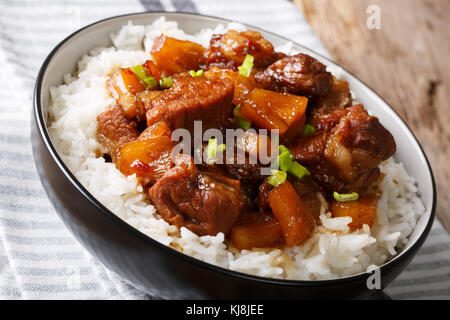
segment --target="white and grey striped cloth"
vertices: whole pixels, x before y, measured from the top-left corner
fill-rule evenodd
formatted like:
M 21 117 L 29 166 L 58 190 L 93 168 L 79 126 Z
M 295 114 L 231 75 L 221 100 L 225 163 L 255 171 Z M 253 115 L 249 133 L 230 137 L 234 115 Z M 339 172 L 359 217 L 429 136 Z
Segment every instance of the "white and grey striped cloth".
M 294 40 L 325 55 L 329 55 L 299 12 L 290 2 L 281 0 L 258 1 L 226 0 L 221 1 L 213 0 L 141 0 L 126 1 L 110 0 L 69 0 L 65 1 L 35 0 L 0 0 L 0 254 L 0 298 L 7 299 L 145 299 L 152 298 L 129 285 L 101 265 L 85 251 L 66 229 L 52 208 L 41 186 L 33 163 L 29 135 L 29 125 L 33 86 L 39 68 L 45 57 L 56 44 L 79 27 L 103 18 L 115 15 L 146 10 L 187 11 L 219 16 L 245 22 L 267 29 Z M 411 298 L 450 298 L 450 239 L 439 223 L 435 223 L 430 237 L 411 265 L 386 291 L 391 297 L 400 299 Z

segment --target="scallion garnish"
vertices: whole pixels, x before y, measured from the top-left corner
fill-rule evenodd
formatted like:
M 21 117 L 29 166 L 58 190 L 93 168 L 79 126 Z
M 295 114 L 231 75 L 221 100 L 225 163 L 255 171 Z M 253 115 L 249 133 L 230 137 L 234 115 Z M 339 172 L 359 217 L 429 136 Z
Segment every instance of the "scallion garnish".
M 242 130 L 247 130 L 251 128 L 251 122 L 247 120 L 245 120 L 242 118 L 236 118 L 236 122 L 239 128 L 244 129 Z
M 226 146 L 227 145 L 223 144 L 218 145 L 217 140 L 216 138 L 212 138 L 208 141 L 207 152 L 208 162 L 212 161 L 212 160 L 216 159 L 217 154 L 226 150 Z
M 239 73 L 239 74 L 244 76 L 247 77 L 249 76 L 253 67 L 254 58 L 252 55 L 248 54 L 247 54 L 244 60 L 242 65 L 238 67 Z
M 239 105 L 233 109 L 233 116 L 235 117 L 237 126 L 245 130 L 247 130 L 251 128 L 251 121 L 250 121 L 246 119 L 241 115 L 240 110 L 241 106 Z
M 288 151 L 290 152 L 290 150 L 286 147 L 283 145 L 279 145 L 279 153 L 281 154 Z
M 333 192 L 333 195 L 334 199 L 340 202 L 356 201 L 359 197 L 359 194 L 355 192 L 350 193 L 346 194 L 340 194 L 337 192 Z
M 147 77 L 147 75 L 145 71 L 145 68 L 141 65 L 137 65 L 130 68 L 133 72 L 139 79 L 143 79 Z
M 217 153 L 220 153 L 226 151 L 226 144 L 221 144 L 217 146 Z
M 302 132 L 303 135 L 306 135 L 311 134 L 315 132 L 315 128 L 312 126 L 308 124 L 306 124 Z
M 157 86 L 157 82 L 155 78 L 150 76 L 148 77 L 147 78 L 143 80 L 147 87 L 148 88 L 153 88 Z
M 279 154 L 282 154 L 286 152 L 289 154 L 289 158 L 292 160 L 294 160 L 294 157 L 289 149 L 283 145 L 280 145 L 279 148 Z
M 272 175 L 270 177 L 269 175 L 268 182 L 269 184 L 275 187 L 285 182 L 287 178 L 287 174 L 284 172 L 277 170 L 271 170 Z
M 281 171 L 286 172 L 290 169 L 294 162 L 291 158 L 290 156 L 290 152 L 289 151 L 285 151 L 278 156 L 278 164 Z
M 294 157 L 290 150 L 286 147 L 284 145 L 280 145 L 279 147 L 279 151 L 280 155 L 278 157 L 278 165 L 281 171 L 289 173 L 299 179 L 303 178 L 305 175 L 309 175 L 310 173 L 308 170 L 297 162 L 296 162 Z
M 147 88 L 153 88 L 157 86 L 157 83 L 155 78 L 151 76 L 148 76 L 146 72 L 144 67 L 141 65 L 137 65 L 130 68 L 135 75 L 145 84 Z
M 233 115 L 235 118 L 242 117 L 241 113 L 240 115 L 240 110 L 241 106 L 239 105 L 237 106 L 233 109 Z
M 166 89 L 170 88 L 173 84 L 173 79 L 171 78 L 161 78 L 159 81 L 159 86 L 164 89 Z
M 213 138 L 208 141 L 207 151 L 208 161 L 216 158 L 217 146 L 217 139 Z
M 205 72 L 201 69 L 197 71 L 191 70 L 190 69 L 189 74 L 193 77 L 199 77 L 203 75 L 204 73 Z
M 310 173 L 308 169 L 302 166 L 302 165 L 295 161 L 294 160 L 288 171 L 288 173 L 289 173 L 299 179 L 301 179 L 306 175 L 310 175 Z

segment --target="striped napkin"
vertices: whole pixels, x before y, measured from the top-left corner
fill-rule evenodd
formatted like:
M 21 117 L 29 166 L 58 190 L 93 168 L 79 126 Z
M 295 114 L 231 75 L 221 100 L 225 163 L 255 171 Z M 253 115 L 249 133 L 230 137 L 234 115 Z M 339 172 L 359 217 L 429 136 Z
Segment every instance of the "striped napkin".
M 46 56 L 55 45 L 70 33 L 86 24 L 114 15 L 147 10 L 196 12 L 242 21 L 280 34 L 327 56 L 328 52 L 314 35 L 304 18 L 290 2 L 279 0 L 259 1 L 225 0 L 221 1 L 159 0 L 124 1 L 112 0 L 29 1 L 25 0 L 1 0 L 0 5 L 0 218 L 0 299 L 149 299 L 153 298 L 129 285 L 99 263 L 85 251 L 66 229 L 52 208 L 41 186 L 33 162 L 29 137 L 30 114 L 34 82 L 39 68 Z M 450 239 L 439 223 L 435 223 L 430 237 L 411 265 L 385 292 L 393 298 L 400 299 L 410 298 L 450 299 Z

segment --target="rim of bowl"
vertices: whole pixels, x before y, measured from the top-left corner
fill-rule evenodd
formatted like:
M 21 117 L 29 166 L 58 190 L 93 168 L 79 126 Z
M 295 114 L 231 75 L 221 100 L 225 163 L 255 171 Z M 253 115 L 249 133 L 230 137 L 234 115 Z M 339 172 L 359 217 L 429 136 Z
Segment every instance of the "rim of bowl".
M 35 84 L 33 98 L 33 110 L 40 134 L 53 160 L 66 178 L 81 194 L 107 217 L 149 244 L 166 250 L 180 259 L 211 271 L 218 272 L 224 275 L 273 285 L 298 286 L 322 286 L 337 285 L 343 283 L 359 281 L 368 277 L 369 273 L 363 272 L 343 277 L 317 280 L 303 280 L 281 279 L 263 277 L 232 270 L 209 263 L 190 256 L 161 243 L 133 227 L 108 209 L 100 202 L 82 185 L 65 164 L 60 157 L 51 140 L 43 114 L 41 103 L 41 93 L 43 77 L 50 62 L 61 47 L 79 33 L 101 23 L 120 18 L 141 15 L 153 15 L 157 14 L 166 15 L 186 15 L 195 18 L 206 18 L 214 20 L 220 23 L 238 22 L 252 29 L 262 31 L 306 49 L 328 62 L 338 66 L 362 84 L 366 90 L 370 91 L 383 102 L 397 117 L 400 122 L 406 127 L 418 146 L 425 160 L 431 180 L 433 190 L 431 212 L 426 226 L 415 242 L 379 267 L 381 273 L 393 267 L 407 257 L 408 253 L 421 246 L 428 235 L 435 217 L 437 193 L 435 180 L 430 163 L 420 143 L 410 128 L 394 109 L 388 104 L 373 90 L 357 77 L 334 61 L 302 45 L 287 38 L 266 30 L 238 21 L 204 14 L 183 12 L 151 11 L 145 11 L 113 16 L 89 24 L 75 31 L 58 43 L 47 56 L 40 69 Z

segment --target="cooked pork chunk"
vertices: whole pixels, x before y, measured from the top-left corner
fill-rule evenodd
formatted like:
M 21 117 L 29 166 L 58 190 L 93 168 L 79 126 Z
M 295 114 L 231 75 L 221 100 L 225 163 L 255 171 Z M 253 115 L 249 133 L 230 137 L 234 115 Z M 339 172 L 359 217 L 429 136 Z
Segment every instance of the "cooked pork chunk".
M 135 140 L 139 137 L 139 133 L 136 127 L 136 123 L 128 119 L 122 107 L 117 105 L 97 116 L 98 125 L 97 132 L 97 139 L 105 150 L 105 153 L 109 154 L 113 161 L 117 162 L 121 148 L 125 145 Z
M 266 89 L 283 92 L 287 92 L 309 97 L 322 96 L 328 94 L 332 87 L 333 81 L 331 73 L 326 71 L 326 66 L 314 58 L 306 54 L 297 54 L 297 55 L 285 57 L 275 62 L 264 70 L 255 74 L 255 79 L 260 85 Z
M 240 182 L 215 173 L 200 172 L 193 162 L 193 158 L 185 155 L 178 155 L 175 161 L 176 166 L 166 172 L 162 178 L 149 190 L 150 198 L 160 214 L 166 221 L 179 227 L 185 227 L 199 235 L 215 235 L 220 232 L 227 234 L 237 219 L 245 203 L 245 199 L 241 194 Z
M 291 149 L 296 159 L 311 171 L 314 179 L 329 192 L 357 192 L 364 193 L 377 178 L 379 174 L 378 165 L 393 155 L 396 149 L 395 141 L 389 131 L 382 126 L 377 118 L 369 115 L 362 105 L 357 105 L 346 109 L 346 115 L 342 117 L 334 128 L 329 130 L 322 130 L 302 138 Z
M 307 112 L 307 122 L 315 128 L 319 130 L 325 127 L 336 118 L 338 123 L 343 114 L 335 111 L 342 110 L 352 105 L 352 99 L 349 87 L 348 82 L 334 79 L 333 85 L 331 90 L 327 95 L 314 98 L 310 101 Z
M 217 34 L 213 35 L 210 41 L 210 47 L 204 52 L 203 59 L 206 68 L 214 66 L 226 69 L 238 70 L 236 68 L 242 64 L 247 54 L 254 56 L 254 63 L 255 67 L 260 68 L 267 66 L 277 60 L 281 54 L 275 53 L 274 48 L 271 43 L 264 39 L 259 32 L 254 31 L 238 32 L 234 30 L 230 30 L 224 34 Z
M 194 121 L 202 121 L 202 127 L 204 131 L 210 128 L 222 128 L 231 114 L 233 107 L 232 101 L 233 97 L 233 84 L 230 80 L 224 79 L 209 79 L 202 77 L 180 76 L 175 79 L 172 87 L 168 90 L 163 91 L 152 99 L 149 99 L 145 108 L 147 111 L 147 125 L 151 125 L 159 121 L 165 121 L 172 130 L 180 128 L 186 128 L 193 134 Z

